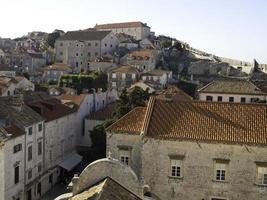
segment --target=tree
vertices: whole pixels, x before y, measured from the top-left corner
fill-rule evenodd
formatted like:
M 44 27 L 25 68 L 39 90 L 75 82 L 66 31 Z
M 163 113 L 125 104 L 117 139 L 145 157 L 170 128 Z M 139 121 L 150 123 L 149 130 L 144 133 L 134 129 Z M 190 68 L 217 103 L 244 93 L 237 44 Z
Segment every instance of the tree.
M 115 118 L 118 119 L 127 113 L 134 108 L 138 106 L 145 106 L 147 100 L 149 99 L 150 95 L 147 89 L 146 91 L 145 91 L 139 87 L 136 87 L 129 93 L 128 94 L 126 90 L 123 90 L 116 105 L 115 112 Z
M 56 39 L 58 39 L 60 37 L 60 33 L 58 32 L 52 32 L 54 33 L 50 33 L 48 36 L 47 41 L 48 45 L 52 47 L 53 49 L 54 47 L 54 46 Z

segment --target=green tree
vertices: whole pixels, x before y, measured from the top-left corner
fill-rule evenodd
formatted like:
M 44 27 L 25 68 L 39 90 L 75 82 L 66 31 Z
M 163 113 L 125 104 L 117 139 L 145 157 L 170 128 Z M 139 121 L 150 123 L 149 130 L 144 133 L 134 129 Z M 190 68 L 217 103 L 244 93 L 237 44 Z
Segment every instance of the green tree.
M 54 33 L 50 33 L 48 36 L 47 41 L 48 45 L 52 47 L 53 49 L 54 47 L 54 46 L 56 39 L 58 39 L 60 36 L 59 32 L 52 32 Z

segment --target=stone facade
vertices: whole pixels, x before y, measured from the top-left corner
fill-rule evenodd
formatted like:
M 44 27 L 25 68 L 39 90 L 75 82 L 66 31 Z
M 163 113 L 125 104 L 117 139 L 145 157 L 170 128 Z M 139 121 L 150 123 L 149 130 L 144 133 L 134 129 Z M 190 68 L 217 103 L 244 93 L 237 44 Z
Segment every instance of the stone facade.
M 57 62 L 66 64 L 72 67 L 74 71 L 80 72 L 81 70 L 85 70 L 86 72 L 89 67 L 88 63 L 89 61 L 93 61 L 97 58 L 99 57 L 106 56 L 113 53 L 113 52 L 118 46 L 119 42 L 115 35 L 111 32 L 104 37 L 100 39 L 77 40 L 75 39 L 61 39 L 57 40 L 55 44 L 56 54 L 56 60 Z

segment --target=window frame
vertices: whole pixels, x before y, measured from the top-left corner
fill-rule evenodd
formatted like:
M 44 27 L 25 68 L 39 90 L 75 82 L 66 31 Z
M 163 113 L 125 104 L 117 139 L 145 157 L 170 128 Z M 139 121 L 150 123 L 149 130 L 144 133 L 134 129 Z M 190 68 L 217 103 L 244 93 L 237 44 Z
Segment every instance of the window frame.
M 18 184 L 20 180 L 18 179 L 20 179 L 19 176 L 19 165 L 18 165 L 14 167 L 14 184 Z
M 230 101 L 228 102 L 234 102 L 234 100 L 235 98 L 231 96 L 231 98 L 230 96 L 228 100 Z
M 184 161 L 184 157 L 186 156 L 182 155 L 169 155 L 169 177 L 172 178 L 179 178 L 179 179 L 183 178 Z M 174 169 L 175 171 L 175 172 L 173 171 Z M 179 175 L 178 173 L 179 170 Z M 175 174 L 172 173 L 174 172 Z
M 230 160 L 222 159 L 214 159 L 214 174 L 213 178 L 214 176 L 214 181 L 219 182 L 227 182 L 228 180 L 229 166 Z M 219 171 L 219 176 L 218 174 Z
M 208 101 L 212 102 L 213 100 L 213 96 L 207 95 L 206 97 L 206 101 Z
M 32 145 L 30 145 L 29 147 L 28 145 L 27 152 L 27 160 L 28 162 L 32 160 L 33 157 L 32 156 L 33 151 L 32 153 L 33 148 L 32 150 Z M 31 149 L 31 150 L 30 151 L 30 149 Z

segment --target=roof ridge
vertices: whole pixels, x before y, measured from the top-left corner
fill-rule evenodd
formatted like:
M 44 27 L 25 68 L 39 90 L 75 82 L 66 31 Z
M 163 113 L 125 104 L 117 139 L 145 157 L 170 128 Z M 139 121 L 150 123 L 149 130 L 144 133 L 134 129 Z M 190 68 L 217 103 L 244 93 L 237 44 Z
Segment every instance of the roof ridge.
M 145 117 L 143 124 L 142 131 L 143 135 L 146 135 L 150 121 L 150 120 L 152 113 L 154 105 L 154 104 L 156 100 L 155 96 L 151 96 L 149 100 L 146 112 Z

